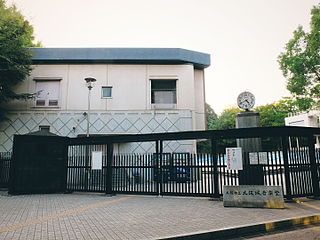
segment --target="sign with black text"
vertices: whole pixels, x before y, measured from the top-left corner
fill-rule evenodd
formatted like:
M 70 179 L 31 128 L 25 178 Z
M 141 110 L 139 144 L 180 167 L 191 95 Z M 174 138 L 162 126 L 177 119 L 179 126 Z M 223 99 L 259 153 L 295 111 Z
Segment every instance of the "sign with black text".
M 226 154 L 227 166 L 227 170 L 241 170 L 243 169 L 242 156 L 242 148 L 238 147 L 236 148 L 226 148 Z
M 92 151 L 92 165 L 91 169 L 94 170 L 102 170 L 102 151 Z
M 274 186 L 252 185 L 242 185 L 238 186 L 223 186 L 223 203 L 225 207 L 250 207 L 271 208 L 284 208 L 284 203 L 283 194 L 281 186 Z

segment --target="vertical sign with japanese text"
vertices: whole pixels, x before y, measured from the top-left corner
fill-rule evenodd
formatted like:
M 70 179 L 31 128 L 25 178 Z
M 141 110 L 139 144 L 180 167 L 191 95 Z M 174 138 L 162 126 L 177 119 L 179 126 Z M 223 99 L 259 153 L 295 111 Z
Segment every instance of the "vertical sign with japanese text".
M 241 170 L 243 169 L 242 156 L 242 148 L 238 147 L 239 148 L 226 148 L 226 154 L 227 166 L 227 170 Z
M 91 169 L 94 170 L 101 170 L 102 168 L 102 151 L 92 151 L 92 165 Z

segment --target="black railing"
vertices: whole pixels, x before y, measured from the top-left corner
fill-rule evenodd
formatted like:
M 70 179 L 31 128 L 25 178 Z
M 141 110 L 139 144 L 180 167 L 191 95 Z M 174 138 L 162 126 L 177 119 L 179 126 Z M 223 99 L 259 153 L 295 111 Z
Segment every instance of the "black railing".
M 107 145 L 77 145 L 75 146 L 69 146 L 68 149 L 67 179 L 67 191 L 81 191 L 102 192 L 106 192 L 106 179 L 105 181 L 106 173 L 106 169 L 107 161 L 106 163 L 107 155 Z M 102 151 L 102 163 L 101 170 L 92 169 L 92 151 Z
M 9 178 L 10 166 L 12 154 L 11 152 L 0 152 L 0 188 L 8 188 Z
M 127 193 L 173 195 L 210 196 L 215 197 L 221 196 L 225 185 L 243 185 L 262 184 L 270 186 L 282 186 L 284 195 L 288 198 L 303 196 L 320 196 L 319 180 L 320 176 L 320 155 L 319 150 L 315 148 L 314 136 L 320 134 L 320 129 L 289 127 L 272 127 L 266 128 L 229 129 L 231 130 L 158 133 L 146 134 L 95 136 L 74 138 L 60 137 L 29 136 L 23 135 L 15 136 L 13 150 L 14 156 L 11 162 L 9 193 L 20 193 L 76 191 L 90 191 L 110 193 Z M 235 170 L 228 170 L 225 148 L 241 148 L 243 159 L 243 169 Z M 1 154 L 0 170 L 1 184 L 7 187 L 9 176 L 9 166 L 11 155 Z M 191 152 L 175 152 L 179 151 L 195 151 L 195 143 L 198 139 L 211 141 L 211 153 L 195 154 Z M 144 154 L 137 154 L 137 149 L 152 152 Z M 244 145 L 245 139 L 254 138 L 258 141 L 248 141 Z M 129 154 L 122 154 L 125 150 Z
M 224 185 L 239 185 L 239 170 L 227 170 L 226 157 L 224 153 L 218 154 L 213 159 L 211 154 L 167 153 L 155 154 L 114 154 L 111 167 L 112 171 L 111 189 L 113 193 L 126 193 L 164 195 L 199 196 L 222 196 Z M 313 195 L 313 184 L 309 151 L 307 147 L 293 148 L 288 151 L 288 174 L 285 173 L 286 167 L 284 156 L 282 151 L 274 151 L 266 152 L 267 156 L 267 163 L 263 165 L 263 177 L 264 185 L 271 186 L 281 186 L 284 194 L 288 198 Z M 97 146 L 84 146 L 69 147 L 68 184 L 69 191 L 90 191 L 105 192 L 107 184 L 105 180 L 106 176 L 107 163 L 105 154 L 103 154 L 103 166 L 101 170 L 91 170 L 91 158 L 86 161 L 85 151 L 97 149 Z M 318 174 L 320 167 L 320 150 L 316 148 L 316 156 L 317 168 Z M 213 164 L 216 158 L 218 164 Z M 99 149 L 103 148 L 101 144 Z

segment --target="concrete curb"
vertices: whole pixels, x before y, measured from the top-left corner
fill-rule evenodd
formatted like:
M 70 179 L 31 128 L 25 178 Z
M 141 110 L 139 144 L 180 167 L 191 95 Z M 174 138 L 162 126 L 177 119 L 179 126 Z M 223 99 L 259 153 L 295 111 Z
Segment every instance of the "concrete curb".
M 320 214 L 316 214 L 318 215 L 313 215 L 294 218 L 270 222 L 262 223 L 257 224 L 253 225 L 242 226 L 233 228 L 228 228 L 217 230 L 205 232 L 197 232 L 188 234 L 169 237 L 163 238 L 159 238 L 165 240 L 175 239 L 192 240 L 202 240 L 223 239 L 235 237 L 242 237 L 248 235 L 256 234 L 267 233 L 280 230 L 294 228 L 292 227 L 306 226 L 320 223 Z

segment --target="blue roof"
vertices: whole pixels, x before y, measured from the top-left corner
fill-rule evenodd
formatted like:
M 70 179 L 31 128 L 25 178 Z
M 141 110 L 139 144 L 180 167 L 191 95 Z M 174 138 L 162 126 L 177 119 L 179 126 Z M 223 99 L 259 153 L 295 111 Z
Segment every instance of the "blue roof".
M 202 69 L 210 66 L 210 56 L 209 54 L 177 48 L 31 48 L 33 55 L 33 64 L 43 64 L 84 63 L 103 63 L 126 64 L 192 64 L 197 68 Z

